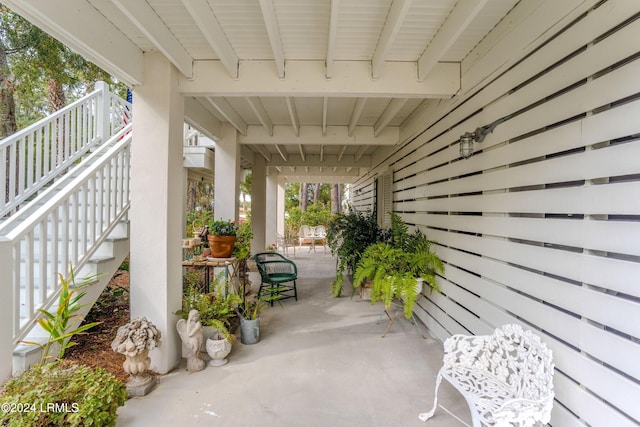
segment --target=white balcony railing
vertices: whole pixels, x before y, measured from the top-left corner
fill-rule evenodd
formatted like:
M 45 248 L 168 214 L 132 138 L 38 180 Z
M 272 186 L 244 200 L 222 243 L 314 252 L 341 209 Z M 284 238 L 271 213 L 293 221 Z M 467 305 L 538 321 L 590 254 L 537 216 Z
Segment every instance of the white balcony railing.
M 130 104 L 109 92 L 106 83 L 98 82 L 95 91 L 70 105 L 22 130 L 0 141 L 0 219 L 9 216 L 16 211 L 55 179 L 73 167 L 78 160 L 99 144 L 107 140 L 131 121 Z
M 29 217 L 29 221 L 22 222 L 5 235 L 2 245 L 10 245 L 13 262 L 13 273 L 8 276 L 12 278 L 13 295 L 12 334 L 15 342 L 23 338 L 38 317 L 38 308 L 49 306 L 55 298 L 59 285 L 57 278 L 59 272 L 68 272 L 69 265 L 73 265 L 74 270 L 80 271 L 108 235 L 127 214 L 130 201 L 130 151 L 132 135 L 129 124 L 113 137 L 120 140 L 115 144 L 104 144 L 89 156 L 100 158 L 75 178 Z
M 116 226 L 125 219 L 129 208 L 130 190 L 131 104 L 109 93 L 106 83 L 98 82 L 97 90 L 56 113 L 0 142 L 0 249 L 0 270 L 3 274 L 1 285 L 5 296 L 12 295 L 2 305 L 3 311 L 12 313 L 1 326 L 11 331 L 0 331 L 3 343 L 10 337 L 14 344 L 25 338 L 39 315 L 38 308 L 49 308 L 56 299 L 59 288 L 58 273 L 68 273 L 70 264 L 79 273 Z

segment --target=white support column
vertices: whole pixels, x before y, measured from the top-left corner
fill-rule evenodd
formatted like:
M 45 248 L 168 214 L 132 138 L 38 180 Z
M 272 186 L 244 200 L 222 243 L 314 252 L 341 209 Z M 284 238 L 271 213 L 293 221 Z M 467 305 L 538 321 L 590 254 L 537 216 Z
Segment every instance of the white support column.
M 277 180 L 278 176 L 275 174 L 271 174 L 266 176 L 266 192 L 265 229 L 266 233 L 265 234 L 266 245 L 277 244 L 277 219 L 278 215 L 277 202 L 277 196 L 278 184 Z
M 222 126 L 222 138 L 216 142 L 215 150 L 214 185 L 214 211 L 215 219 L 234 220 L 238 220 L 239 209 L 240 175 L 240 147 L 237 142 L 237 131 L 231 124 L 225 123 Z
M 286 238 L 285 227 L 285 190 L 286 180 L 283 176 L 279 176 L 277 186 L 278 184 L 277 193 L 277 233 Z
M 144 57 L 144 83 L 134 88 L 134 141 L 132 145 L 131 200 L 130 216 L 131 226 L 130 260 L 131 286 L 131 318 L 145 316 L 158 327 L 162 335 L 162 345 L 151 352 L 151 368 L 161 373 L 169 372 L 179 364 L 181 358 L 180 341 L 175 326 L 178 318 L 173 314 L 181 307 L 182 285 L 181 250 L 183 198 L 183 141 L 184 101 L 177 89 L 179 72 L 161 53 L 146 53 Z
M 266 244 L 265 240 L 266 226 L 266 160 L 261 156 L 255 156 L 252 171 L 251 217 L 251 221 L 254 235 L 251 245 L 251 250 L 252 254 L 263 252 Z
M 13 318 L 14 308 L 12 307 L 14 299 L 13 294 L 14 281 L 12 275 L 16 274 L 12 265 L 14 264 L 11 242 L 4 237 L 0 236 L 0 271 L 6 272 L 3 275 L 3 286 L 0 286 L 0 385 L 10 378 L 12 373 L 13 353 L 14 346 L 13 341 Z

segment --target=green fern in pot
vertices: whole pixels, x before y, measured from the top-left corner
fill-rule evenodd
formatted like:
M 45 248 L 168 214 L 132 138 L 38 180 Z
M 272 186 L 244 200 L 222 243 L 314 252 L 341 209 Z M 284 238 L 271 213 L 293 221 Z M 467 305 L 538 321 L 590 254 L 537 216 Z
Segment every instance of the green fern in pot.
M 359 287 L 366 281 L 370 281 L 372 285 L 371 298 L 372 304 L 381 301 L 385 303 L 385 310 L 389 308 L 394 299 L 402 299 L 405 317 L 410 318 L 417 298 L 421 291 L 417 279 L 422 278 L 429 287 L 431 292 L 440 290 L 436 279 L 437 273 L 444 273 L 444 266 L 440 258 L 431 251 L 431 242 L 418 229 L 412 234 L 408 233 L 406 225 L 402 221 L 399 216 L 392 214 L 392 226 L 393 236 L 392 243 L 377 243 L 369 246 L 362 255 L 355 271 L 353 284 L 354 288 Z

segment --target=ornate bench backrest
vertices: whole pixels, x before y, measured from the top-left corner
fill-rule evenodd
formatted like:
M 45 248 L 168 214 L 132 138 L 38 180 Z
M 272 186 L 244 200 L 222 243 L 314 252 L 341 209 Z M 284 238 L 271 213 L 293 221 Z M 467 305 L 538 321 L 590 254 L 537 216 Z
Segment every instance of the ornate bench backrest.
M 319 237 L 325 237 L 326 235 L 326 230 L 324 226 L 322 225 L 318 225 L 313 228 L 313 232 L 314 236 Z
M 518 325 L 506 325 L 501 328 L 495 330 L 494 334 L 483 336 L 472 336 L 454 335 L 445 341 L 445 366 L 452 368 L 460 366 L 489 372 L 509 386 L 516 396 L 533 400 L 538 400 L 553 396 L 553 365 L 551 351 L 541 342 L 539 337 L 530 331 L 525 331 Z
M 299 237 L 302 238 L 310 236 L 313 234 L 312 227 L 310 227 L 312 226 L 302 225 L 299 230 Z

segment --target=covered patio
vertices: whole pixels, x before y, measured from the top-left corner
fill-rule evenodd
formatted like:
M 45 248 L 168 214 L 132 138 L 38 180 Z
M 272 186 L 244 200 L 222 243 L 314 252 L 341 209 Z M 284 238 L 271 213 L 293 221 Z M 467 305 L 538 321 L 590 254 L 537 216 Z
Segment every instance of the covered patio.
M 292 258 L 298 266 L 298 301 L 290 299 L 263 311 L 261 318 L 261 339 L 257 345 L 242 345 L 238 339 L 234 345 L 227 365 L 189 374 L 184 368 L 184 362 L 180 369 L 160 377 L 159 385 L 152 393 L 144 397 L 131 398 L 119 411 L 117 426 L 158 426 L 162 425 L 243 426 L 259 425 L 265 427 L 300 426 L 368 427 L 423 426 L 417 415 L 431 408 L 435 376 L 442 363 L 442 344 L 427 335 L 426 340 L 406 319 L 396 321 L 385 338 L 381 337 L 388 323 L 386 316 L 381 318 L 382 304 L 373 305 L 357 297 L 332 298 L 329 285 L 335 276 L 335 259 L 321 250 L 314 253 L 303 247 Z M 463 426 L 456 416 L 470 424 L 469 410 L 462 396 L 447 383 L 440 390 L 439 403 L 455 415 L 450 415 L 440 409 L 428 425 L 434 427 Z M 259 286 L 259 276 L 251 273 L 253 291 Z
M 380 224 L 387 225 L 391 211 L 435 241 L 434 248 L 447 267 L 437 280 L 443 292 L 424 295 L 414 311 L 436 341 L 424 342 L 411 329 L 395 327 L 393 334 L 381 341 L 374 322 L 379 310 L 349 300 L 320 297 L 326 286 L 306 283 L 307 298 L 268 311 L 264 342 L 254 349 L 237 347 L 230 366 L 201 375 L 169 374 L 159 389 L 147 398 L 132 401 L 123 409 L 121 422 L 133 425 L 136 404 L 149 418 L 181 411 L 196 401 L 196 414 L 226 422 L 234 419 L 224 407 L 236 408 L 239 417 L 259 416 L 278 426 L 279 417 L 303 415 L 304 426 L 314 423 L 312 410 L 323 395 L 339 396 L 340 414 L 326 415 L 325 424 L 363 425 L 392 420 L 391 425 L 418 423 L 414 417 L 429 404 L 430 378 L 439 364 L 439 343 L 455 333 L 483 335 L 504 324 L 517 323 L 541 336 L 553 352 L 555 397 L 551 425 L 566 427 L 606 426 L 636 427 L 640 424 L 640 165 L 640 2 L 634 0 L 117 0 L 5 0 L 6 5 L 133 87 L 130 202 L 126 225 L 131 227 L 131 316 L 147 316 L 163 332 L 163 346 L 151 353 L 153 370 L 170 374 L 181 362 L 175 315 L 181 304 L 181 270 L 186 172 L 183 147 L 185 121 L 215 140 L 215 218 L 237 219 L 242 168 L 252 168 L 252 219 L 255 253 L 275 240 L 283 225 L 283 185 L 287 182 L 340 182 L 353 184 L 352 205 L 357 211 L 376 211 Z M 370 375 L 356 375 L 365 348 L 375 373 L 395 372 L 369 384 Z M 0 348 L 12 346 L 12 335 L 0 329 Z M 357 306 L 362 313 L 340 318 L 346 304 Z M 398 415 L 386 418 L 387 402 L 397 402 Z M 393 393 L 400 377 L 409 394 Z M 309 303 L 303 317 L 315 322 L 306 325 L 295 317 Z M 0 355 L 0 366 L 10 366 L 10 353 Z M 226 407 L 194 395 L 223 399 Z M 11 300 L 10 290 L 1 290 L 2 300 Z M 188 389 L 192 378 L 203 383 Z M 253 388 L 255 377 L 265 382 Z

